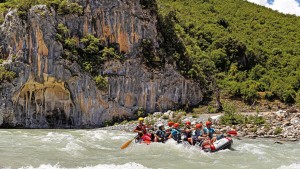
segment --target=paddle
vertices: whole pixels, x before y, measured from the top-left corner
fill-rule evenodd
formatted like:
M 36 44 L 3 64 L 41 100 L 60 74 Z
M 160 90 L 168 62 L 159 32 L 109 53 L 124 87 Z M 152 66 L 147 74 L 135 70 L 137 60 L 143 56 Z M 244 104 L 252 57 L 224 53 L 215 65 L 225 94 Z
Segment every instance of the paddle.
M 134 138 L 124 143 L 120 148 L 123 149 L 127 148 L 132 142 L 134 140 L 139 136 L 135 136 Z

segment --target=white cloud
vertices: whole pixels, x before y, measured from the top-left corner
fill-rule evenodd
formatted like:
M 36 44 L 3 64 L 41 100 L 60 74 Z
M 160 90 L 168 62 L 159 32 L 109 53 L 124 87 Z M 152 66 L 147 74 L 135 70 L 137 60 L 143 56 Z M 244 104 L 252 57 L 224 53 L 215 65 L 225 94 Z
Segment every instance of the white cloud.
M 273 4 L 269 4 L 267 0 L 247 0 L 250 2 L 260 5 L 265 6 L 274 10 L 276 10 L 283 13 L 288 14 L 293 14 L 299 16 L 300 16 L 300 8 L 299 3 L 295 0 L 274 0 Z

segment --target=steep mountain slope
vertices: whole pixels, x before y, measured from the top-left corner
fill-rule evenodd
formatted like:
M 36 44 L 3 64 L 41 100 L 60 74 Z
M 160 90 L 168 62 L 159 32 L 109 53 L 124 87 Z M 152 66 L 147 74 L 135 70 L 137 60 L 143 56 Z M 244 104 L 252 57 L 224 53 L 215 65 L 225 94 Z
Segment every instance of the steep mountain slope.
M 300 74 L 299 66 L 300 62 L 300 18 L 292 15 L 285 15 L 257 5 L 241 0 L 226 0 L 222 1 L 216 0 L 158 0 L 159 4 L 160 22 L 165 42 L 161 46 L 165 47 L 168 55 L 173 57 L 177 62 L 178 67 L 186 73 L 189 77 L 198 78 L 197 76 L 207 69 L 210 71 L 214 70 L 213 76 L 221 89 L 226 93 L 236 97 L 241 97 L 247 102 L 251 103 L 258 98 L 279 99 L 286 103 L 292 103 L 299 102 Z M 173 46 L 169 44 L 177 44 Z

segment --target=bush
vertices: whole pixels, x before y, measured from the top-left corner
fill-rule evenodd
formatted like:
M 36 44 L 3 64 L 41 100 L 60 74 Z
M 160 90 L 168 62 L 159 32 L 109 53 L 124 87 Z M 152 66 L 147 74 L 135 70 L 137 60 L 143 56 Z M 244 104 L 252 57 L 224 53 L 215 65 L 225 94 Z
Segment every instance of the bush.
M 143 58 L 145 63 L 149 66 L 153 66 L 155 60 L 154 47 L 153 43 L 151 39 L 142 39 L 140 45 L 140 53 L 142 57 Z
M 264 117 L 256 115 L 254 116 L 250 115 L 249 117 L 248 115 L 248 121 L 246 122 L 251 123 L 256 125 L 260 125 L 265 124 L 266 121 L 265 121 Z
M 99 59 L 104 62 L 105 61 L 111 59 L 122 59 L 122 57 L 117 53 L 115 49 L 111 47 L 112 48 L 104 47 L 105 48 L 101 51 L 101 55 Z
M 7 71 L 4 67 L 0 66 L 0 83 L 1 83 L 6 80 L 10 82 L 16 77 L 16 73 L 15 73 L 11 71 Z
M 244 116 L 236 112 L 236 108 L 233 104 L 227 103 L 228 104 L 224 104 L 223 107 L 224 115 L 220 117 L 220 120 L 221 124 L 227 125 L 231 125 L 242 124 L 244 122 L 245 118 Z
M 66 47 L 73 50 L 76 48 L 77 44 L 77 43 L 76 39 L 72 38 L 67 38 L 65 41 L 65 47 Z
M 163 115 L 162 119 L 167 120 L 169 119 L 169 115 Z
M 100 48 L 101 44 L 100 45 L 100 40 L 91 34 L 86 35 L 88 36 L 83 37 L 80 41 L 83 45 L 84 46 L 82 50 L 83 50 L 83 52 L 89 55 L 95 55 L 99 53 L 100 52 Z
M 83 12 L 83 7 L 81 6 L 77 3 L 72 3 L 68 1 L 70 0 L 62 0 L 61 3 L 59 3 L 58 7 L 57 4 L 58 3 L 55 3 L 51 4 L 58 8 L 57 9 L 58 13 L 58 14 L 63 15 L 72 14 L 76 14 L 81 15 Z
M 274 132 L 275 135 L 278 135 L 282 133 L 282 128 L 278 127 L 277 126 Z
M 65 24 L 59 23 L 57 27 L 58 33 L 64 36 L 65 37 L 67 37 L 69 33 L 69 29 L 64 25 Z
M 140 4 L 141 4 L 143 9 L 147 9 L 150 10 L 151 14 L 151 15 L 155 15 L 157 12 L 157 7 L 156 0 L 140 0 Z
M 108 80 L 100 75 L 99 75 L 94 78 L 94 79 L 96 83 L 96 87 L 97 86 L 99 90 L 107 90 L 108 88 L 108 84 L 109 86 L 108 81 Z
M 211 114 L 216 113 L 216 108 L 213 107 L 209 105 L 208 108 L 208 113 L 210 113 Z

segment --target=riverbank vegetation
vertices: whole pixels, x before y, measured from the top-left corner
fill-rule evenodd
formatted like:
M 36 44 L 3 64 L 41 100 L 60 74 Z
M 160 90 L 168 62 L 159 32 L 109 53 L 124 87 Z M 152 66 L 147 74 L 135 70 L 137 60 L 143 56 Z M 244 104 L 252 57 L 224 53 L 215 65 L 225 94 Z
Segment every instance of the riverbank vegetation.
M 159 28 L 162 33 L 163 42 L 161 46 L 170 58 L 165 58 L 171 61 L 175 61 L 178 68 L 182 73 L 201 82 L 211 84 L 212 81 L 216 81 L 222 92 L 232 98 L 242 98 L 247 104 L 252 104 L 258 99 L 266 99 L 271 101 L 277 99 L 287 104 L 300 103 L 300 68 L 299 70 L 300 62 L 300 40 L 296 38 L 300 33 L 300 18 L 295 16 L 282 14 L 263 7 L 240 0 L 188 0 L 179 1 L 167 0 L 158 0 L 159 16 Z

